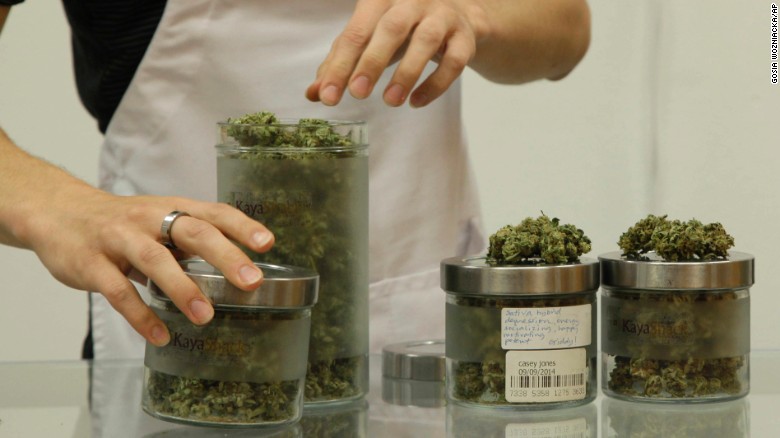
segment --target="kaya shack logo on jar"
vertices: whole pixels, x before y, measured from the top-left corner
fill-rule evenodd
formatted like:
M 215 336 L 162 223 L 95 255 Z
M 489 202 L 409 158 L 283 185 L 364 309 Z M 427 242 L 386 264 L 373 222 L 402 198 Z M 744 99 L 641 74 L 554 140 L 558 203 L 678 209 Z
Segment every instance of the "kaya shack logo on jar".
M 642 322 L 628 318 L 610 320 L 613 328 L 617 328 L 622 334 L 638 337 L 646 337 L 658 341 L 668 340 L 678 344 L 681 342 L 693 340 L 694 330 L 687 321 L 670 319 L 666 320 L 646 321 Z
M 299 192 L 283 192 L 270 195 L 251 195 L 239 192 L 233 192 L 230 197 L 233 201 L 228 204 L 243 212 L 247 215 L 255 219 L 261 220 L 271 216 L 275 218 L 299 216 L 300 213 L 311 209 L 313 205 L 312 197 L 309 193 Z
M 209 337 L 203 338 L 193 337 L 181 332 L 171 331 L 171 341 L 169 345 L 171 347 L 192 352 L 198 352 L 214 356 L 243 357 L 249 353 L 249 346 L 241 340 L 229 341 Z

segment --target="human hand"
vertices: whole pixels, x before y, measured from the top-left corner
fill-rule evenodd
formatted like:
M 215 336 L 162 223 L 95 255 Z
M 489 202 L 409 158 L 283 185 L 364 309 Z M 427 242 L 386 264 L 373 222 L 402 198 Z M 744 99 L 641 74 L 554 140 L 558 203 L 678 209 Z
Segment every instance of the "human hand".
M 160 346 L 169 342 L 170 336 L 165 325 L 143 301 L 128 277 L 147 277 L 156 283 L 193 323 L 204 324 L 212 319 L 214 312 L 210 302 L 180 268 L 175 256 L 198 255 L 221 271 L 231 283 L 244 290 L 256 289 L 262 281 L 262 274 L 243 251 L 228 239 L 234 240 L 257 252 L 266 252 L 274 243 L 274 235 L 262 225 L 227 204 L 202 202 L 176 197 L 137 196 L 123 197 L 112 195 L 82 184 L 68 184 L 46 206 L 46 214 L 41 214 L 25 228 L 24 237 L 53 276 L 63 283 L 73 288 L 101 293 L 135 330 L 154 345 Z M 186 211 L 190 216 L 180 216 L 171 228 L 171 237 L 178 250 L 171 251 L 161 243 L 160 229 L 163 218 L 173 210 Z
M 475 54 L 478 40 L 486 33 L 486 15 L 479 3 L 467 0 L 359 0 L 352 16 L 342 33 L 336 38 L 325 60 L 319 67 L 315 81 L 306 90 L 307 99 L 320 101 L 326 105 L 336 105 L 341 99 L 346 88 L 354 98 L 363 99 L 371 94 L 382 72 L 398 59 L 398 65 L 383 93 L 383 99 L 389 106 L 401 106 L 409 96 L 411 107 L 422 107 L 439 97 L 458 77 Z M 437 68 L 415 88 L 427 63 L 432 60 L 439 62 Z

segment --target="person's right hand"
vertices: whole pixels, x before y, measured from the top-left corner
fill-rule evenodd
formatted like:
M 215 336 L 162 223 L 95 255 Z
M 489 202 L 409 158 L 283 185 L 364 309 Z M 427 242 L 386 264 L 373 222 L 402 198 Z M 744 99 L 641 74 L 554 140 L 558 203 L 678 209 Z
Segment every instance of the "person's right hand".
M 586 0 L 359 0 L 343 31 L 336 37 L 305 94 L 309 100 L 321 102 L 328 106 L 337 105 L 347 91 L 356 99 L 366 99 L 373 93 L 383 72 L 388 69 L 394 70 L 381 95 L 387 105 L 399 106 L 408 101 L 412 107 L 423 107 L 441 96 L 456 80 L 467 66 L 489 80 L 505 84 L 518 84 L 544 78 L 559 79 L 567 75 L 584 56 L 590 41 L 590 13 Z M 424 71 L 429 62 L 436 62 L 436 68 L 425 78 Z
M 394 73 L 383 93 L 384 102 L 391 106 L 400 106 L 410 97 L 411 104 L 416 107 L 425 106 L 446 91 L 459 76 L 476 53 L 477 44 L 487 31 L 488 25 L 483 2 L 472 0 L 362 0 L 357 2 L 353 14 L 342 33 L 334 40 L 330 51 L 318 69 L 316 79 L 306 90 L 306 98 L 329 105 L 337 105 L 346 89 L 356 98 L 365 99 L 370 95 L 384 70 L 397 62 Z M 432 61 L 438 62 L 437 68 L 418 85 L 427 64 Z
M 143 301 L 127 276 L 147 277 L 156 283 L 192 322 L 203 325 L 213 318 L 213 306 L 180 267 L 175 256 L 198 255 L 221 271 L 229 281 L 241 289 L 250 290 L 257 288 L 262 281 L 262 273 L 244 252 L 233 243 L 231 239 L 256 252 L 266 252 L 274 243 L 274 235 L 261 224 L 227 204 L 196 201 L 177 197 L 140 196 L 126 197 L 113 195 L 92 187 L 57 168 L 26 154 L 14 146 L 0 131 L 0 242 L 33 250 L 55 278 L 72 288 L 101 293 L 138 333 L 158 347 L 169 342 L 170 336 L 165 325 Z M 173 252 L 161 243 L 160 227 L 165 216 L 175 210 L 187 212 L 190 216 L 178 217 L 171 230 L 172 240 L 180 250 Z

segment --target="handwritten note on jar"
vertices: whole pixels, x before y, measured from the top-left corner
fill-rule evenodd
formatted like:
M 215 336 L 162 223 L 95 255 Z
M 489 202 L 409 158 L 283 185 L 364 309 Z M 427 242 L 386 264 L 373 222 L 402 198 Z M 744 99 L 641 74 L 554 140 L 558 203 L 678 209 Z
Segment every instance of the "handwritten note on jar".
M 508 350 L 563 349 L 584 346 L 591 344 L 591 304 L 561 307 L 519 308 L 503 308 L 501 326 L 502 348 Z

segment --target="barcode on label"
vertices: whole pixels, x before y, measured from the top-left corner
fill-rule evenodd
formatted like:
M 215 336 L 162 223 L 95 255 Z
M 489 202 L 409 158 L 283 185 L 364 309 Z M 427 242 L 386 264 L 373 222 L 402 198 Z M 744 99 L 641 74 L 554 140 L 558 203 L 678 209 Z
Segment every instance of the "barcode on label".
M 571 387 L 577 387 L 585 385 L 585 377 L 584 373 L 576 373 L 578 374 L 573 374 L 550 376 L 509 376 L 510 380 L 510 388 L 548 388 Z
M 505 431 L 504 438 L 591 438 L 591 431 L 585 418 L 581 417 L 570 420 L 564 420 L 556 422 L 534 423 L 513 423 L 506 426 Z

